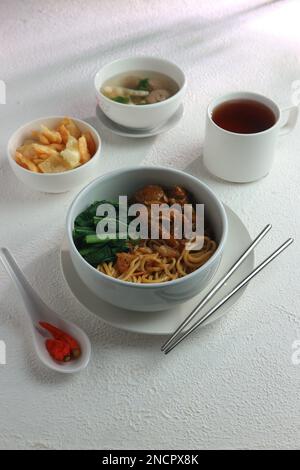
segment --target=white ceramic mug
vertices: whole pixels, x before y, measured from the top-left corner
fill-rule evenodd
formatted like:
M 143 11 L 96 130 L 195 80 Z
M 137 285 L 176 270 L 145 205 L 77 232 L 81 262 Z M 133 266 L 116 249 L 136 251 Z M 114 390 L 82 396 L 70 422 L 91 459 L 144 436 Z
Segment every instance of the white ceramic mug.
M 274 101 L 262 95 L 250 92 L 239 92 L 232 93 L 216 99 L 208 106 L 206 125 L 206 132 L 203 152 L 204 164 L 211 173 L 222 179 L 233 182 L 251 182 L 259 179 L 267 175 L 271 169 L 274 157 L 275 146 L 278 135 L 283 135 L 289 133 L 295 126 L 298 115 L 298 107 L 294 106 L 281 110 Z M 253 100 L 262 103 L 272 110 L 275 116 L 275 122 L 273 126 L 261 132 L 249 134 L 244 134 L 228 131 L 220 127 L 213 121 L 212 116 L 214 109 L 222 103 L 240 99 Z M 287 117 L 284 123 L 284 117 L 287 113 Z

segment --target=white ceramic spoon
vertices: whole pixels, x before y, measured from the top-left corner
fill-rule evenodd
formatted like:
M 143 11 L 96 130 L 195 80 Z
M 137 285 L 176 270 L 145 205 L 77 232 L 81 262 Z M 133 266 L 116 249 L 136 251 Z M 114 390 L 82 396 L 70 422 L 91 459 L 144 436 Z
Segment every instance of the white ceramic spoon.
M 74 324 L 65 320 L 55 312 L 48 307 L 30 285 L 12 255 L 7 248 L 0 248 L 0 257 L 6 269 L 22 297 L 28 317 L 31 321 L 31 324 L 35 349 L 38 356 L 43 363 L 50 368 L 56 371 L 64 373 L 72 373 L 77 372 L 86 367 L 89 361 L 91 353 L 91 346 L 90 341 L 86 334 L 78 327 Z M 77 359 L 71 360 L 70 362 L 60 363 L 52 359 L 45 347 L 45 338 L 49 338 L 52 336 L 39 326 L 39 321 L 44 321 L 52 324 L 56 326 L 72 336 L 80 343 L 81 349 L 81 356 Z

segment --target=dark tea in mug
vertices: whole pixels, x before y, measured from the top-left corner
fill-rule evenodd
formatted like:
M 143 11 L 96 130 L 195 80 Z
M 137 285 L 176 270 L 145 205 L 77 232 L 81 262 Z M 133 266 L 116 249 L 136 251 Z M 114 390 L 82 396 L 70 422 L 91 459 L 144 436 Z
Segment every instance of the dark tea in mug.
M 225 130 L 230 131 L 235 133 L 248 134 L 258 133 L 266 130 L 272 127 L 276 122 L 276 117 L 273 111 L 266 105 L 258 101 L 247 99 L 235 99 L 226 101 L 215 107 L 212 113 L 212 120 L 220 127 Z

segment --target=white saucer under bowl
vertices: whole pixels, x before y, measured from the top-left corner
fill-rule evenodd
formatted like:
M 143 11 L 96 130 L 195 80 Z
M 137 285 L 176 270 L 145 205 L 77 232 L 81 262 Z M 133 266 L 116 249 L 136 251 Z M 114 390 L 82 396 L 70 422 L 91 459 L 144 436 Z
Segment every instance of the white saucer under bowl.
M 223 257 L 217 272 L 210 284 L 198 295 L 192 299 L 171 309 L 158 312 L 139 312 L 122 309 L 105 302 L 92 293 L 81 280 L 74 269 L 67 246 L 66 240 L 64 241 L 61 251 L 61 265 L 63 274 L 68 285 L 74 295 L 83 306 L 109 324 L 115 327 L 125 330 L 137 333 L 156 335 L 170 335 L 193 309 L 210 289 L 228 270 L 233 263 L 248 246 L 252 240 L 246 228 L 239 217 L 229 208 L 225 206 L 228 219 L 228 235 Z M 216 303 L 230 290 L 254 268 L 254 253 L 252 252 L 222 288 L 206 306 L 200 316 L 202 316 L 210 307 Z M 237 301 L 243 294 L 247 286 L 241 289 L 208 320 L 205 325 L 217 319 Z
M 164 132 L 168 131 L 178 124 L 181 119 L 183 115 L 184 109 L 183 105 L 181 104 L 176 112 L 165 122 L 159 126 L 154 128 L 146 129 L 133 129 L 119 125 L 115 123 L 106 116 L 97 104 L 96 111 L 96 115 L 100 121 L 103 126 L 108 129 L 112 132 L 119 135 L 126 137 L 139 138 L 144 138 L 154 136 Z

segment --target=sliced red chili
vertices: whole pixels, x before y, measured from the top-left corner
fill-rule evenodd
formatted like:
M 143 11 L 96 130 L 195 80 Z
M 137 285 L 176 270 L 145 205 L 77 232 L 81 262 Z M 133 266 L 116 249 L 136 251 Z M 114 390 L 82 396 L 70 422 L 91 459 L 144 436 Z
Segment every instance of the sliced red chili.
M 66 343 L 63 341 L 56 339 L 47 339 L 45 343 L 48 352 L 53 359 L 60 362 L 66 362 L 70 361 L 71 357 L 71 353 L 70 346 Z
M 78 341 L 68 334 L 51 324 L 46 322 L 39 322 L 42 327 L 52 334 L 53 338 L 57 340 L 60 340 L 68 344 L 71 352 L 71 357 L 76 358 L 80 357 L 81 353 L 81 349 L 79 344 Z

